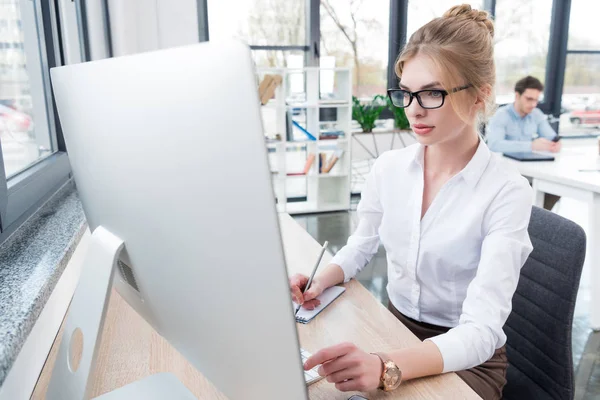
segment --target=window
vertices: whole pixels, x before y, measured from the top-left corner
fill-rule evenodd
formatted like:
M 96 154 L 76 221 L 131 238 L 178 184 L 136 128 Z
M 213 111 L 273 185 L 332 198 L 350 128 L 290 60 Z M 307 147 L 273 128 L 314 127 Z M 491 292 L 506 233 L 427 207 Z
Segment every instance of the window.
M 307 50 L 307 44 L 306 21 L 307 9 L 305 0 L 250 0 L 232 0 L 226 1 L 218 0 L 208 0 L 209 40 L 218 40 L 231 37 L 243 40 L 253 48 L 254 58 L 258 67 L 288 67 L 290 63 L 290 55 L 294 56 L 299 54 L 303 56 Z
M 11 177 L 56 150 L 51 135 L 44 79 L 39 51 L 40 45 L 38 27 L 35 19 L 23 24 L 20 22 L 25 18 L 32 15 L 27 15 L 27 4 L 23 5 L 24 16 L 17 0 L 1 0 L 0 5 L 0 41 L 3 45 L 0 49 L 0 134 L 6 177 Z
M 233 37 L 241 39 L 251 45 L 262 46 L 277 46 L 306 45 L 306 0 L 300 0 L 208 0 L 209 39 L 213 40 Z
M 280 50 L 274 49 L 272 50 L 253 50 L 252 53 L 254 61 L 257 67 L 262 68 L 302 68 L 305 64 L 305 52 L 302 50 Z
M 600 5 L 594 2 L 573 0 L 571 6 L 569 26 L 569 32 L 563 90 L 561 101 L 562 113 L 560 117 L 560 133 L 564 135 L 573 134 L 587 134 L 600 133 L 600 38 L 597 34 L 597 22 L 595 17 L 600 10 Z
M 389 0 L 321 0 L 320 14 L 321 22 L 321 65 L 341 67 L 350 67 L 354 69 L 353 86 L 353 95 L 362 98 L 370 98 L 378 94 L 385 95 L 387 87 L 387 77 L 389 30 L 389 13 L 390 5 Z
M 600 51 L 600 36 L 598 33 L 598 15 L 600 12 L 600 2 L 585 0 L 571 0 L 570 20 L 569 25 L 568 50 L 596 50 Z
M 441 16 L 449 9 L 453 6 L 464 3 L 471 5 L 474 9 L 483 10 L 483 0 L 455 1 L 457 0 L 430 0 L 426 1 L 416 0 L 410 0 L 408 4 L 407 39 L 418 29 L 433 19 Z
M 52 99 L 49 77 L 49 68 L 60 64 L 61 43 L 58 39 L 57 14 L 53 2 L 37 0 L 28 1 L 10 0 L 0 0 L 0 143 L 2 150 L 3 161 L 0 166 L 0 242 L 4 240 L 30 215 L 63 184 L 69 180 L 70 166 L 65 153 Z M 78 27 L 69 26 L 71 32 L 78 38 Z
M 514 88 L 516 81 L 530 74 L 543 82 L 545 78 L 546 64 L 547 59 L 552 8 L 547 0 L 498 0 L 496 4 L 495 38 L 495 56 L 497 73 L 496 92 L 497 104 L 505 104 L 514 101 Z
M 597 108 L 600 104 L 600 53 L 598 54 L 569 54 L 567 55 L 562 102 L 562 106 L 570 111 L 585 111 L 586 108 Z M 579 122 L 585 125 L 588 118 L 579 118 Z M 600 125 L 600 121 L 595 122 Z

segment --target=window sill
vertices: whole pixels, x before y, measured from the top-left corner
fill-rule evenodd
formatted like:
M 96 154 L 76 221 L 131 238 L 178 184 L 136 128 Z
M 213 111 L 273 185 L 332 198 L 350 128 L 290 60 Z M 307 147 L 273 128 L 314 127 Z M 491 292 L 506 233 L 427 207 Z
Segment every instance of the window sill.
M 87 227 L 82 207 L 73 183 L 69 181 L 16 231 L 0 246 L 0 387 L 2 386 L 22 347 L 41 313 Z

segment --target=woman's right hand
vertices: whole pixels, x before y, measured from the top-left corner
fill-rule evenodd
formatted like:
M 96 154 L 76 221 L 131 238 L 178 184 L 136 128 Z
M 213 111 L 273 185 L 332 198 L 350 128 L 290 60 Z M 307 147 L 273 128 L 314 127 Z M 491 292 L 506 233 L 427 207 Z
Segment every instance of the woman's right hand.
M 296 274 L 289 279 L 290 289 L 293 301 L 307 309 L 312 310 L 321 304 L 320 300 L 316 299 L 324 290 L 325 288 L 321 287 L 317 279 L 313 279 L 310 287 L 307 292 L 303 294 L 303 291 L 309 279 L 306 275 L 300 274 Z

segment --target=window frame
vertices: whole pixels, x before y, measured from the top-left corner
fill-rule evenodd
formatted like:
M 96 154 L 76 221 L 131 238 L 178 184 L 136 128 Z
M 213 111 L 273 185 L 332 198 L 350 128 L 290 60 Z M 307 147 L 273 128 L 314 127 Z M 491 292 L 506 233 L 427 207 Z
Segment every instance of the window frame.
M 553 0 L 552 7 L 548 54 L 546 61 L 546 73 L 545 77 L 544 100 L 537 106 L 546 114 L 552 114 L 551 125 L 555 131 L 559 131 L 559 120 L 561 112 L 561 106 L 567 55 L 572 54 L 600 54 L 600 50 L 567 49 L 571 6 L 571 0 Z M 388 68 L 388 85 L 397 85 L 393 69 L 392 55 L 397 55 L 406 42 L 407 18 L 407 12 L 408 0 L 390 0 L 391 4 L 390 21 L 390 52 Z M 496 14 L 496 6 L 497 0 L 484 0 L 484 8 L 495 20 Z M 396 22 L 397 31 L 392 32 Z
M 305 66 L 319 66 L 321 34 L 320 36 L 320 0 L 306 0 L 306 37 L 307 39 L 305 45 L 291 45 L 287 46 L 283 45 L 267 46 L 250 45 L 251 50 L 279 50 L 283 51 L 296 50 L 305 51 Z M 388 44 L 388 63 L 387 76 L 388 88 L 397 87 L 397 79 L 395 75 L 393 64 L 401 48 L 403 48 L 406 42 L 408 0 L 390 0 L 390 26 Z M 199 33 L 200 41 L 209 41 L 209 26 L 207 6 L 207 0 L 197 0 Z
M 566 68 L 567 48 L 569 26 L 571 2 L 570 0 L 553 0 L 552 9 L 548 53 L 546 64 L 546 71 L 544 93 L 544 102 L 538 106 L 545 114 L 549 114 L 553 116 L 555 120 L 550 124 L 555 131 L 558 131 L 564 81 L 564 77 Z
M 566 72 L 567 62 L 568 56 L 573 54 L 588 55 L 600 55 L 600 48 L 595 50 L 589 49 L 584 50 L 580 49 L 569 49 L 568 44 L 568 38 L 570 19 L 571 6 L 572 4 L 571 0 L 565 0 L 566 7 L 568 7 L 564 15 L 557 16 L 557 25 L 565 34 L 564 42 L 557 39 L 558 55 L 555 63 L 557 66 L 557 74 L 560 74 L 556 89 L 556 93 L 553 93 L 553 106 L 550 111 L 557 121 L 553 124 L 553 128 L 559 133 L 559 123 L 558 119 L 560 118 L 562 105 L 562 97 L 564 90 L 564 80 Z M 553 13 L 555 6 L 561 7 L 559 5 L 553 5 Z M 556 2 L 559 0 L 553 0 Z
M 319 13 L 320 7 L 320 0 L 305 0 L 306 4 L 305 8 L 306 12 L 306 32 L 304 45 L 257 45 L 249 44 L 250 50 L 289 51 L 305 51 L 305 66 L 318 66 L 320 50 L 320 17 Z M 210 26 L 208 19 L 208 0 L 197 0 L 199 35 L 200 41 L 208 41 Z
M 50 68 L 62 65 L 62 47 L 56 1 L 32 0 L 39 39 L 39 51 L 43 76 L 45 104 L 48 117 L 50 140 L 56 152 L 32 164 L 22 171 L 7 179 L 2 155 L 0 167 L 0 243 L 4 242 L 7 238 L 60 188 L 71 179 L 71 170 L 58 117 L 50 83 Z M 2 144 L 0 141 L 0 154 Z

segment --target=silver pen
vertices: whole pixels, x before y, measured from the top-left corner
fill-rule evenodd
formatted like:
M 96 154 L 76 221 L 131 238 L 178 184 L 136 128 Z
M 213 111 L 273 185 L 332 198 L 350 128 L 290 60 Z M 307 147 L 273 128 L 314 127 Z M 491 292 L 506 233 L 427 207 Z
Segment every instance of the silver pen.
M 328 241 L 325 241 L 321 249 L 319 256 L 311 274 L 303 292 L 303 296 L 308 290 L 313 280 L 315 274 L 321 261 L 325 251 L 328 245 Z M 299 304 L 295 312 L 296 316 L 301 307 Z

